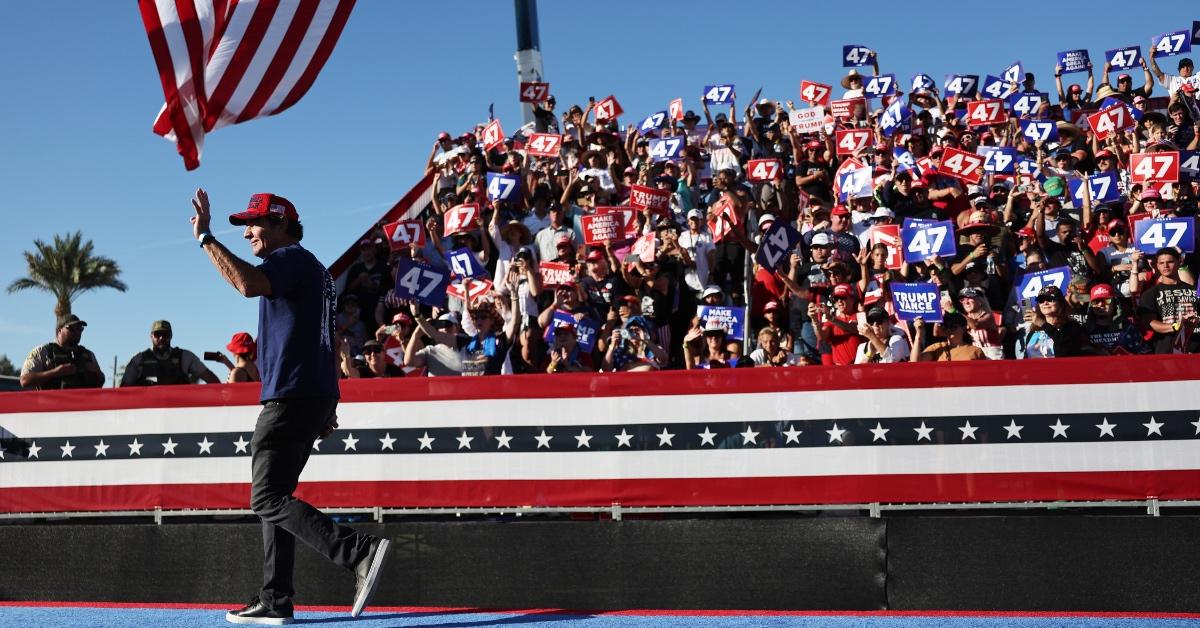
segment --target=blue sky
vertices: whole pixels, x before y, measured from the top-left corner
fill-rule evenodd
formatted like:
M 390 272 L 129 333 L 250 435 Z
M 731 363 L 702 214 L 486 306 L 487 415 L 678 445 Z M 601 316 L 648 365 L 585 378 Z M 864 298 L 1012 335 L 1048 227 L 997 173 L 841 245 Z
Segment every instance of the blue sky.
M 215 213 L 240 210 L 253 192 L 272 191 L 295 202 L 307 229 L 304 244 L 328 264 L 417 181 L 434 136 L 442 129 L 457 133 L 485 117 L 490 102 L 508 130 L 520 125 L 514 64 L 515 38 L 511 2 L 402 2 L 359 0 L 335 52 L 310 93 L 282 115 L 219 130 L 208 136 L 200 169 L 187 173 L 173 146 L 149 131 L 163 96 L 135 2 L 67 2 L 59 1 L 7 3 L 0 31 L 0 208 L 0 285 L 25 275 L 22 254 L 35 240 L 79 229 L 122 268 L 129 292 L 97 291 L 77 298 L 73 309 L 90 324 L 83 339 L 107 370 L 148 346 L 149 323 L 163 317 L 175 325 L 175 344 L 198 352 L 222 348 L 234 331 L 256 331 L 257 306 L 224 284 L 191 237 L 189 198 L 198 185 L 209 190 Z M 1193 0 L 1156 1 L 1150 5 L 1067 3 L 1034 4 L 961 3 L 943 8 L 899 2 L 859 2 L 852 12 L 835 3 L 771 3 L 755 6 L 724 2 L 609 2 L 540 2 L 539 13 L 544 70 L 561 107 L 615 93 L 633 123 L 679 96 L 696 109 L 703 84 L 733 82 L 745 100 L 761 85 L 765 98 L 796 100 L 801 78 L 833 84 L 841 77 L 840 46 L 853 42 L 877 49 L 883 69 L 905 80 L 916 72 L 994 74 L 1018 58 L 1038 76 L 1039 89 L 1052 90 L 1055 52 L 1086 47 L 1097 61 L 1107 49 L 1139 44 L 1146 50 L 1152 35 L 1187 27 L 1200 15 Z M 47 293 L 0 294 L 0 351 L 18 364 L 31 347 L 53 338 L 53 301 Z M 249 249 L 232 228 L 216 235 L 245 258 Z

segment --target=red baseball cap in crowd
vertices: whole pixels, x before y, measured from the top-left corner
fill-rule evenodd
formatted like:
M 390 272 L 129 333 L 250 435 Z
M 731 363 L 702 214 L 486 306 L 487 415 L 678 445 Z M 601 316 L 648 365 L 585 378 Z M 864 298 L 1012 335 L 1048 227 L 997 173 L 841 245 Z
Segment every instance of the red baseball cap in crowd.
M 238 332 L 233 335 L 231 340 L 226 346 L 227 350 L 235 354 L 256 353 L 256 344 L 252 336 L 246 332 Z
M 910 188 L 914 190 L 917 189 L 928 189 L 928 183 L 922 178 L 915 178 L 912 182 Z
M 1090 289 L 1090 300 L 1095 301 L 1101 299 L 1110 299 L 1114 297 L 1114 291 L 1110 285 L 1101 283 L 1094 286 Z
M 853 290 L 849 284 L 837 284 L 832 291 L 832 296 L 836 297 L 849 298 L 853 297 L 854 293 Z
M 558 236 L 556 240 L 556 246 L 569 245 L 573 245 L 572 237 L 566 234 L 563 234 Z
M 452 139 L 451 135 L 447 132 L 443 131 L 439 133 L 438 139 L 441 140 L 448 140 Z
M 831 215 L 838 215 L 845 216 L 850 215 L 850 211 L 846 207 L 842 205 L 835 205 L 831 211 Z
M 403 312 L 397 312 L 392 319 L 392 324 L 410 324 L 413 322 L 410 316 Z
M 780 305 L 778 301 L 772 300 L 767 303 L 764 307 L 764 312 L 774 311 L 779 309 Z
M 1142 191 L 1140 196 L 1140 200 L 1153 199 L 1161 200 L 1161 196 L 1160 192 L 1156 189 L 1152 188 L 1147 188 Z
M 807 148 L 812 149 L 819 149 L 824 145 L 820 141 L 816 140 L 810 140 L 806 145 Z
M 283 197 L 267 193 L 261 193 L 252 195 L 245 211 L 233 214 L 229 218 L 230 223 L 234 225 L 244 225 L 249 221 L 272 215 L 281 216 L 293 221 L 298 221 L 298 214 L 293 204 Z
M 1018 236 L 1026 238 L 1036 238 L 1036 234 L 1032 228 L 1028 227 L 1023 227 L 1016 232 Z
M 586 261 L 597 261 L 605 259 L 605 254 L 603 250 L 597 248 L 593 248 L 589 250 L 586 256 Z
M 1095 159 L 1099 160 L 1105 158 L 1116 158 L 1113 152 L 1107 149 L 1103 149 L 1095 154 Z

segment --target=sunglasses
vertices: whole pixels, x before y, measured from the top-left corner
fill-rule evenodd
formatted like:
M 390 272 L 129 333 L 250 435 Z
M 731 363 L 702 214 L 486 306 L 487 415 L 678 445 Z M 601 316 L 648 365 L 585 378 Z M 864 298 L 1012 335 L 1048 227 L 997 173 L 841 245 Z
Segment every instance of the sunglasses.
M 1057 301 L 1057 297 L 1049 296 L 1037 296 L 1035 300 L 1040 305 L 1042 304 L 1053 303 Z
M 171 334 L 168 332 L 163 332 L 159 331 L 161 332 L 155 332 L 151 335 L 156 338 L 170 338 Z
M 382 348 L 367 348 L 363 350 L 364 355 L 377 354 L 382 352 Z

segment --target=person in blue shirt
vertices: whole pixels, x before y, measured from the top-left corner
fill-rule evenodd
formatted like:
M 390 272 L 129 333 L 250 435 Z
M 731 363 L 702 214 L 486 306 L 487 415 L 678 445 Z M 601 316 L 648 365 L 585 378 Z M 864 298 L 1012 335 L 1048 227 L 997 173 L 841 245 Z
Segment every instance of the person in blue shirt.
M 251 442 L 252 473 L 251 508 L 262 519 L 264 547 L 264 583 L 259 593 L 245 607 L 227 612 L 226 618 L 230 623 L 276 625 L 293 622 L 293 571 L 295 539 L 299 539 L 337 564 L 355 572 L 357 586 L 351 615 L 358 617 L 373 593 L 391 542 L 339 525 L 311 505 L 292 496 L 316 438 L 329 437 L 337 426 L 335 411 L 339 397 L 333 339 L 335 289 L 330 274 L 314 255 L 299 244 L 304 232 L 293 203 L 273 194 L 254 194 L 246 210 L 229 216 L 231 224 L 242 226 L 253 255 L 263 261 L 256 267 L 241 259 L 216 240 L 210 232 L 211 212 L 207 193 L 200 188 L 191 202 L 196 213 L 191 219 L 195 237 L 223 278 L 245 297 L 259 297 L 258 365 L 262 379 L 260 399 L 263 404 Z

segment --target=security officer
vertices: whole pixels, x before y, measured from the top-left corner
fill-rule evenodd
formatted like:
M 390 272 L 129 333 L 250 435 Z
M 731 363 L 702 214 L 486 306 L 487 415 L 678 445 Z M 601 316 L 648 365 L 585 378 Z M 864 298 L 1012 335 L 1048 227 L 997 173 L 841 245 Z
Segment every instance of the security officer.
M 127 365 L 120 386 L 137 386 L 179 384 L 189 384 L 201 380 L 211 384 L 219 382 L 218 378 L 189 350 L 171 347 L 172 331 L 170 323 L 164 320 L 159 320 L 152 323 L 151 334 L 152 347 L 134 356 Z
M 41 390 L 79 388 L 98 388 L 103 386 L 105 379 L 93 353 L 80 344 L 82 333 L 87 324 L 73 313 L 57 318 L 56 340 L 33 349 L 25 360 L 20 377 L 21 386 L 26 389 Z

